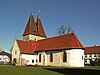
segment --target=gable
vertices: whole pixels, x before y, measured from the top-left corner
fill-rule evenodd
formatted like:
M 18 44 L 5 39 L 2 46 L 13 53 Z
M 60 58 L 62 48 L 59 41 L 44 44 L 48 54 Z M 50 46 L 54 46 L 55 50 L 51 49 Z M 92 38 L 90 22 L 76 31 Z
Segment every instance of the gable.
M 33 41 L 28 41 L 30 42 L 27 41 L 17 40 L 18 46 L 21 53 L 26 54 L 33 54 L 34 53 L 34 49 L 35 51 L 38 45 L 37 43 Z
M 19 55 L 20 53 L 20 51 L 18 46 L 17 41 L 15 41 L 12 48 L 12 56 L 15 55 L 15 52 L 16 50 Z

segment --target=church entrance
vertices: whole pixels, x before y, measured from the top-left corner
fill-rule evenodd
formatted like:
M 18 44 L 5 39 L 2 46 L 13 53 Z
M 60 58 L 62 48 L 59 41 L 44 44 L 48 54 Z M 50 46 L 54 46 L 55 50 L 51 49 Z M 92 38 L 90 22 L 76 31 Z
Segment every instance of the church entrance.
M 15 57 L 13 60 L 13 65 L 16 65 L 17 61 L 17 59 Z

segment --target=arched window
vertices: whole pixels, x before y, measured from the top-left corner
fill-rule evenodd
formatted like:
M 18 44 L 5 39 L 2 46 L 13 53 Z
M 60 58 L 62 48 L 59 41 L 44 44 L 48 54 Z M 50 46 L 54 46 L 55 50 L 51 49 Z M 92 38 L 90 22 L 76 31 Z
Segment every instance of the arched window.
M 82 56 L 82 61 L 84 58 L 82 54 Z
M 15 55 L 17 55 L 17 51 L 15 51 Z
M 41 62 L 41 54 L 39 54 L 39 62 Z
M 63 52 L 63 62 L 67 62 L 67 53 L 65 52 Z
M 50 53 L 50 62 L 53 62 L 53 55 L 54 54 Z

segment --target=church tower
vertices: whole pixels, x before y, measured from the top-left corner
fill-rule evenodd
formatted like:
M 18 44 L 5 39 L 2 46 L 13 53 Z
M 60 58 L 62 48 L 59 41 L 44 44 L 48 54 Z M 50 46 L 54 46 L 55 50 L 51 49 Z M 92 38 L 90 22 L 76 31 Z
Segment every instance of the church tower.
M 37 41 L 42 39 L 46 39 L 46 35 L 43 28 L 41 20 L 38 14 L 36 24 L 34 18 L 34 17 L 32 13 L 30 13 L 30 15 L 25 29 L 23 35 L 23 40 L 26 41 Z

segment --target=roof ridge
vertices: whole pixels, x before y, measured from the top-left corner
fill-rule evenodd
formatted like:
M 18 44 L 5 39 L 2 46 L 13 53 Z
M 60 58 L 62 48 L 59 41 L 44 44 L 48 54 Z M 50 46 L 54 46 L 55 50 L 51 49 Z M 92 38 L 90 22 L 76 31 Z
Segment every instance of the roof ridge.
M 39 40 L 37 41 L 49 40 L 50 39 L 57 38 L 65 36 L 72 35 L 72 32 L 71 34 L 67 34 L 61 35 L 56 36 L 47 38 L 45 39 Z

